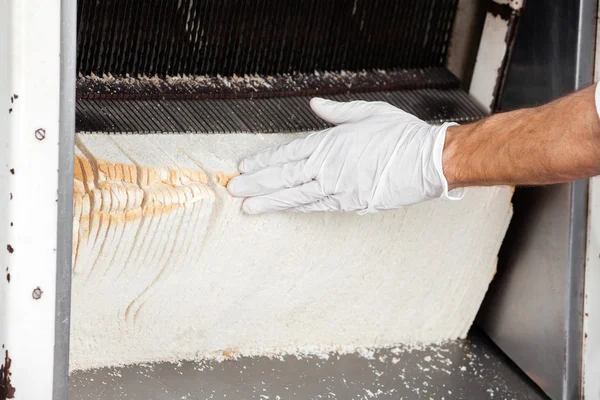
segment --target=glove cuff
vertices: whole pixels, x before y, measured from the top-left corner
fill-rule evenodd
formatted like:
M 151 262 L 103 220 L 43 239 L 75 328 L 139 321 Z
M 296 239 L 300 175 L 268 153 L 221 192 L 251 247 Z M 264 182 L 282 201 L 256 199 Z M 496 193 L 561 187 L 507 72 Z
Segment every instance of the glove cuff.
M 446 177 L 444 176 L 442 162 L 442 157 L 446 136 L 447 128 L 451 126 L 457 126 L 458 124 L 454 122 L 446 122 L 439 127 L 439 132 L 434 145 L 433 151 L 434 157 L 433 159 L 435 168 L 439 176 L 443 190 L 442 191 L 441 198 L 452 200 L 461 200 L 464 196 L 465 188 L 457 188 L 450 191 L 448 189 L 448 183 Z

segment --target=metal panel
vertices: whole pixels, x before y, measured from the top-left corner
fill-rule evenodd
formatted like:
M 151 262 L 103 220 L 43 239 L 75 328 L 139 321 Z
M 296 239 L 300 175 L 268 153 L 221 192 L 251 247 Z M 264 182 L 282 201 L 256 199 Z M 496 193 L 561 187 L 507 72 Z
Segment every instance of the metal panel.
M 600 177 L 595 177 L 590 180 L 589 218 L 588 223 L 588 240 L 585 276 L 584 330 L 583 367 L 584 399 L 600 399 L 600 358 L 600 241 Z
M 600 177 L 595 177 L 590 180 L 588 216 L 588 229 L 586 257 L 584 297 L 583 342 L 582 369 L 582 378 L 583 394 L 585 399 L 593 399 L 600 398 L 600 353 L 600 230 Z M 594 82 L 600 82 L 600 49 L 597 45 L 595 53 L 595 59 Z M 596 27 L 596 43 L 600 42 L 600 30 Z M 597 15 L 600 16 L 600 10 L 597 10 Z
M 72 254 L 73 202 L 73 181 L 75 120 L 76 40 L 76 27 L 77 5 L 76 0 L 61 0 L 60 86 L 59 145 L 58 213 L 56 261 L 56 299 L 53 396 L 53 400 L 67 400 L 68 394 L 69 350 L 70 326 L 71 278 Z
M 48 400 L 52 398 L 54 374 L 54 367 L 57 241 L 57 203 L 59 156 L 60 50 L 60 0 L 0 0 L 0 133 L 0 244 L 0 263 L 4 271 L 0 283 L 0 340 L 3 356 L 1 398 Z
M 158 0 L 80 0 L 78 54 L 79 72 L 85 75 L 170 75 L 220 74 L 224 76 L 251 74 L 268 74 L 324 71 L 417 68 L 443 65 L 458 0 L 401 1 L 391 0 L 328 0 L 281 1 L 277 0 L 248 1 L 244 0 L 215 1 L 203 0 L 162 1 Z
M 245 123 L 261 112 L 268 113 L 269 132 L 294 132 L 324 129 L 329 125 L 314 116 L 309 105 L 310 96 L 296 97 L 213 100 L 184 100 L 180 101 L 168 100 L 90 100 L 80 99 L 77 103 L 77 132 L 128 133 L 184 133 L 188 132 L 219 133 L 243 132 L 262 133 L 266 132 L 262 127 Z M 374 101 L 384 101 L 403 109 L 430 123 L 442 123 L 446 121 L 467 122 L 478 120 L 486 115 L 466 93 L 459 89 L 448 90 L 430 89 L 421 89 L 408 91 L 387 91 L 368 93 L 356 93 L 321 96 L 341 101 L 361 100 Z M 182 107 L 192 109 L 192 115 L 210 115 L 207 119 L 208 123 L 221 126 L 208 132 L 203 121 L 191 119 L 188 114 L 182 112 Z M 129 105 L 135 107 L 139 122 L 131 118 L 131 113 L 120 113 Z M 303 115 L 312 115 L 308 119 Z
M 77 99 L 132 100 L 163 100 L 251 99 L 273 97 L 312 96 L 387 91 L 426 89 L 430 88 L 445 89 L 458 89 L 461 83 L 450 71 L 443 67 L 430 68 L 331 72 L 333 71 L 289 74 L 238 76 L 231 77 L 206 75 L 186 78 L 108 77 L 104 78 L 80 76 L 77 79 Z
M 484 302 L 478 321 L 494 341 L 553 399 L 575 399 L 581 396 L 581 369 L 583 286 L 587 212 L 587 180 L 575 183 L 518 190 L 514 197 L 515 215 L 502 251 L 497 275 Z M 559 0 L 550 3 L 542 0 L 528 0 L 523 12 L 503 95 L 500 99 L 500 108 L 505 110 L 540 104 L 590 84 L 592 80 L 592 64 L 595 32 L 596 0 Z
M 108 400 L 119 399 L 140 400 L 209 399 L 304 400 L 312 399 L 351 400 L 447 399 L 451 400 L 464 399 L 468 400 L 495 399 L 544 400 L 546 396 L 484 335 L 475 328 L 467 339 L 421 349 L 382 349 L 360 354 L 331 355 L 327 358 L 312 356 L 300 357 L 288 356 L 281 358 L 253 357 L 221 362 L 213 361 L 147 364 L 73 372 L 71 379 L 70 399 L 75 400 Z

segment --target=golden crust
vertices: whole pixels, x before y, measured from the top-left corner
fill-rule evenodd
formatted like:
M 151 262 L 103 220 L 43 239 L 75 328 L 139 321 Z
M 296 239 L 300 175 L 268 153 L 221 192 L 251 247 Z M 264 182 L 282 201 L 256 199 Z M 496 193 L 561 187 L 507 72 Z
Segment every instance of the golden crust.
M 144 218 L 149 218 L 173 212 L 207 196 L 207 176 L 203 171 L 185 168 L 168 170 L 168 175 L 164 177 L 164 170 L 136 166 L 132 164 L 116 164 L 101 160 L 91 160 L 84 156 L 76 156 L 74 172 L 74 203 L 75 217 L 79 220 L 73 233 L 74 253 L 83 244 L 89 242 L 92 229 L 108 221 L 112 224 L 125 224 Z M 237 174 L 229 174 L 219 173 L 217 179 L 224 187 L 230 179 Z
M 216 175 L 216 179 L 218 184 L 223 185 L 221 186 L 226 187 L 229 181 L 234 177 L 239 175 L 239 172 L 238 172 L 231 174 L 227 174 L 223 172 L 217 172 Z
M 76 157 L 76 160 L 79 164 L 80 169 L 82 173 L 81 176 L 81 180 L 83 181 L 87 191 L 90 191 L 94 186 L 94 174 L 93 169 L 89 160 L 85 157 Z
M 83 182 L 84 180 L 84 176 L 82 168 L 80 162 L 80 158 L 82 157 L 76 156 L 75 155 L 74 166 L 74 180 Z

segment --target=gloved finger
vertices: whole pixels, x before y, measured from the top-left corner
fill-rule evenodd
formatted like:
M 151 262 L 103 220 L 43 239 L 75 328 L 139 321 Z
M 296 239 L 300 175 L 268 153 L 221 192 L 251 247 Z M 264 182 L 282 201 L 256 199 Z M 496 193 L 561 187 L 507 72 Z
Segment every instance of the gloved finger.
M 328 130 L 316 132 L 304 138 L 297 139 L 289 143 L 268 149 L 253 155 L 243 160 L 240 164 L 238 169 L 243 174 L 266 168 L 266 167 L 281 164 L 307 159 L 313 152 L 322 140 L 324 135 Z
M 339 202 L 334 199 L 330 197 L 327 197 L 318 201 L 300 206 L 292 208 L 286 210 L 286 212 L 303 213 L 321 212 L 330 211 L 339 211 L 340 209 Z
M 357 122 L 373 115 L 390 112 L 398 112 L 400 110 L 388 103 L 382 102 L 370 102 L 362 101 L 340 102 L 319 98 L 314 98 L 309 102 L 313 112 L 326 121 L 336 125 Z
M 306 166 L 307 160 L 300 161 L 271 166 L 257 171 L 237 176 L 231 179 L 227 186 L 229 192 L 232 196 L 241 197 L 248 197 L 265 195 L 306 183 L 316 178 L 316 174 L 308 170 Z
M 258 214 L 270 212 L 280 211 L 310 203 L 317 201 L 326 197 L 325 193 L 318 181 L 314 180 L 305 184 L 276 192 L 271 194 L 260 196 L 246 198 L 243 204 L 243 211 L 249 214 Z

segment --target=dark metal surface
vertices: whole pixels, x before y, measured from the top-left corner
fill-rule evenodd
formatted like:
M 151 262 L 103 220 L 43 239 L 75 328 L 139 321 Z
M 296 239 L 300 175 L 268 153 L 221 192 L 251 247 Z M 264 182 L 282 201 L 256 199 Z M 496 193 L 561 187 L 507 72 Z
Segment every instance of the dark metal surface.
M 56 251 L 57 260 L 56 265 L 56 293 L 54 363 L 53 400 L 66 400 L 68 395 L 69 348 L 70 328 L 71 282 L 72 249 L 73 205 L 73 177 L 75 126 L 76 29 L 76 12 L 77 4 L 76 0 L 61 0 L 61 27 L 60 67 L 59 164 L 59 177 L 57 198 L 58 208 L 57 240 Z
M 77 105 L 76 128 L 78 132 L 131 133 L 229 133 L 233 132 L 268 133 L 306 131 L 323 129 L 329 126 L 313 114 L 309 106 L 310 96 L 272 98 L 215 100 L 78 100 Z M 388 102 L 431 123 L 441 123 L 449 120 L 461 122 L 474 121 L 486 115 L 461 89 L 450 90 L 425 89 L 421 90 L 380 92 L 327 96 L 323 97 L 341 101 L 359 100 Z
M 340 72 L 322 71 L 303 74 L 299 73 L 289 74 L 232 76 L 200 76 L 181 78 L 125 78 L 80 76 L 77 80 L 77 99 L 127 99 L 131 100 L 206 99 L 261 98 L 271 97 L 358 93 L 380 91 L 424 89 L 430 88 L 441 89 L 452 89 L 460 87 L 460 81 L 444 67 L 432 67 L 421 69 L 376 70 L 355 72 L 347 71 Z
M 492 339 L 553 399 L 576 399 L 581 397 L 581 369 L 583 286 L 587 205 L 587 181 L 568 184 L 518 190 L 514 196 L 515 214 L 502 251 L 497 275 L 484 302 L 477 321 Z M 507 110 L 544 103 L 572 91 L 591 84 L 592 78 L 597 1 L 589 0 L 574 1 L 564 0 L 549 2 L 541 0 L 528 0 L 524 10 L 503 95 L 499 104 L 501 109 Z
M 315 70 L 356 70 L 379 68 L 413 68 L 443 65 L 454 18 L 457 0 L 404 1 L 388 0 L 333 0 L 324 2 L 320 0 L 291 1 L 269 0 L 184 0 L 174 1 L 152 0 L 78 0 L 78 70 L 84 74 L 96 73 L 163 75 L 192 74 L 231 75 L 235 74 L 311 72 Z
M 469 339 L 418 350 L 394 349 L 380 350 L 370 353 L 346 355 L 330 355 L 327 359 L 315 357 L 285 357 L 281 359 L 257 358 L 243 358 L 233 361 L 196 363 L 192 362 L 164 363 L 76 372 L 71 374 L 70 400 L 98 400 L 129 399 L 133 400 L 214 399 L 250 400 L 327 399 L 349 400 L 354 399 L 403 400 L 420 399 L 476 400 L 485 399 L 526 400 L 546 399 L 543 393 L 497 349 L 487 337 L 475 329 L 469 334 Z
M 595 42 L 596 0 L 557 0 L 550 2 L 542 0 L 527 0 L 522 16 L 510 67 L 508 70 L 505 88 L 498 105 L 500 111 L 504 111 L 541 104 L 591 84 L 593 80 L 593 62 Z

